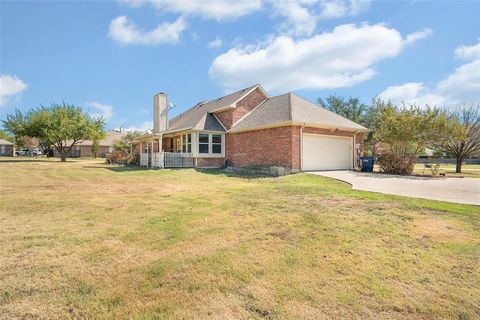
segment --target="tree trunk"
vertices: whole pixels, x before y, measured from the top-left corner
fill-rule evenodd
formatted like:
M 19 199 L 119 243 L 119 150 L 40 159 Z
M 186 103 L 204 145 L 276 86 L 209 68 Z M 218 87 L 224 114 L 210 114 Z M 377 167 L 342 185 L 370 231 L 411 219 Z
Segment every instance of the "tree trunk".
M 63 150 L 60 152 L 61 162 L 66 162 L 66 154 L 65 150 Z
M 463 163 L 463 159 L 459 158 L 456 161 L 456 173 L 461 173 L 462 163 Z

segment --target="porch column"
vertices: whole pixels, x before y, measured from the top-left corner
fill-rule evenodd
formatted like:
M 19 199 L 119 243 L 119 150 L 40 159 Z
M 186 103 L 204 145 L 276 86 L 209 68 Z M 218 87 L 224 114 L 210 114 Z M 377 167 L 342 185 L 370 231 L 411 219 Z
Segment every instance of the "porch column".
M 192 156 L 195 157 L 198 155 L 198 132 L 192 132 L 192 151 Z

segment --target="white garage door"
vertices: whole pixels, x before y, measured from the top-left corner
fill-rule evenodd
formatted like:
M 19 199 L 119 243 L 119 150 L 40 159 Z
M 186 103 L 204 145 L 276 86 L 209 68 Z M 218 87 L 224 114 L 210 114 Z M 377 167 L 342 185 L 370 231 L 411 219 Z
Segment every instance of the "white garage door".
M 352 169 L 352 151 L 353 139 L 346 137 L 329 136 L 308 134 L 303 134 L 302 156 L 303 162 L 303 170 L 329 170 Z

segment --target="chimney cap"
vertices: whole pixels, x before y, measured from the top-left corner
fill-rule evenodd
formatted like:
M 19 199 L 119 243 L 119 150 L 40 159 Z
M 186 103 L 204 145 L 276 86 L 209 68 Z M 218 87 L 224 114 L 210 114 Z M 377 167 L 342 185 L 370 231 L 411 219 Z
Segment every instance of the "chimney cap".
M 155 94 L 154 95 L 154 96 L 161 95 L 166 95 L 166 93 L 162 91 L 160 92 L 159 92 Z

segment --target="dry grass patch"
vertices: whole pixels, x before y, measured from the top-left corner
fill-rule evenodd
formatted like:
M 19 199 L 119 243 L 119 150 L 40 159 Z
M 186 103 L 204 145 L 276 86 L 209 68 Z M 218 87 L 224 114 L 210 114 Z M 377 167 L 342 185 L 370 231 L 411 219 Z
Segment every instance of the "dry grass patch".
M 480 271 L 480 211 L 478 207 L 399 197 L 351 190 L 347 184 L 317 176 L 299 175 L 277 178 L 243 178 L 227 175 L 220 171 L 171 170 L 155 171 L 103 166 L 98 160 L 63 163 L 46 161 L 30 162 L 0 162 L 1 187 L 0 216 L 0 319 L 32 318 L 39 319 L 91 318 L 119 319 L 326 319 L 349 318 L 402 319 L 476 318 L 480 316 Z

